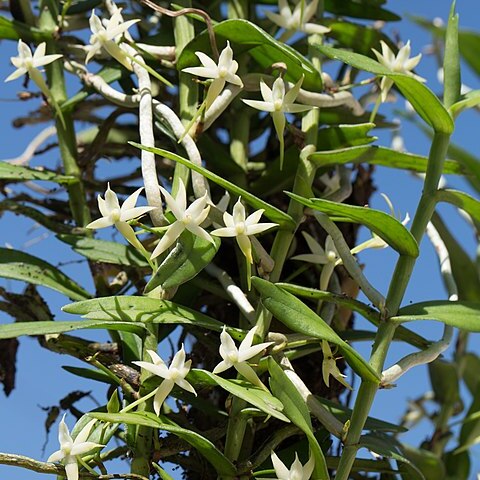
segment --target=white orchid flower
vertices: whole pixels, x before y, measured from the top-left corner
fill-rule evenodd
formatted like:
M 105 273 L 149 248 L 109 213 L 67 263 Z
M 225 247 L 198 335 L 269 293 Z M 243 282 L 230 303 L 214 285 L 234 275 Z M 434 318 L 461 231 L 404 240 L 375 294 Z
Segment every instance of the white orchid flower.
M 206 100 L 206 111 L 211 106 L 215 99 L 219 96 L 227 82 L 237 86 L 243 88 L 243 82 L 236 73 L 238 69 L 238 65 L 237 61 L 233 60 L 233 52 L 227 40 L 227 45 L 220 54 L 218 64 L 212 59 L 204 53 L 199 51 L 195 52 L 203 67 L 192 67 L 184 68 L 182 71 L 188 73 L 213 80 L 208 89 Z
M 92 34 L 90 38 L 90 44 L 85 62 L 86 64 L 97 53 L 103 49 L 110 55 L 129 70 L 132 70 L 131 62 L 126 54 L 119 45 L 122 35 L 134 24 L 141 20 L 135 19 L 124 22 L 121 13 L 121 9 L 117 9 L 112 15 L 110 19 L 104 19 L 102 22 L 93 9 L 89 21 Z
M 62 462 L 65 467 L 66 475 L 68 480 L 78 480 L 79 476 L 78 468 L 77 457 L 90 451 L 96 448 L 102 448 L 104 446 L 87 440 L 92 428 L 96 422 L 96 420 L 90 421 L 79 433 L 73 441 L 65 421 L 65 413 L 59 425 L 59 430 L 58 437 L 60 445 L 60 449 L 52 454 L 47 460 L 47 462 Z
M 295 453 L 295 459 L 289 470 L 276 454 L 272 450 L 271 455 L 272 462 L 276 476 L 274 479 L 257 479 L 260 480 L 309 480 L 313 472 L 315 465 L 315 460 L 313 456 L 311 456 L 305 465 L 302 465 L 298 457 L 298 453 Z
M 316 264 L 324 265 L 320 277 L 320 290 L 326 290 L 328 287 L 329 281 L 334 269 L 341 261 L 337 250 L 330 235 L 327 236 L 325 243 L 325 249 L 323 249 L 319 243 L 310 235 L 305 232 L 301 232 L 306 242 L 312 253 L 308 254 L 302 254 L 292 257 L 293 260 L 298 260 Z
M 314 23 L 308 23 L 311 18 L 315 15 L 318 7 L 318 0 L 314 0 L 308 4 L 302 0 L 298 1 L 293 10 L 290 7 L 287 0 L 278 0 L 279 14 L 266 10 L 264 11 L 265 15 L 274 23 L 285 30 L 301 31 L 310 34 L 324 34 L 330 31 L 330 28 Z
M 104 199 L 98 194 L 98 205 L 102 217 L 88 224 L 85 228 L 94 229 L 99 229 L 108 227 L 114 225 L 126 239 L 129 242 L 136 248 L 143 250 L 143 247 L 135 235 L 133 228 L 127 223 L 128 221 L 141 216 L 155 209 L 156 207 L 147 206 L 143 207 L 135 207 L 136 204 L 143 187 L 138 189 L 123 202 L 122 206 L 120 206 L 118 198 L 115 192 L 110 189 L 110 185 L 108 184 Z
M 189 372 L 191 367 L 191 360 L 185 361 L 186 356 L 183 344 L 182 347 L 175 355 L 169 367 L 167 367 L 165 363 L 159 355 L 154 350 L 146 350 L 152 359 L 152 363 L 143 361 L 133 361 L 133 363 L 150 372 L 164 379 L 164 380 L 156 390 L 153 403 L 156 414 L 160 414 L 161 407 L 175 385 L 195 395 L 197 395 L 193 387 L 185 378 Z
M 214 241 L 207 231 L 199 226 L 207 219 L 210 208 L 207 204 L 208 198 L 206 193 L 203 197 L 196 199 L 187 209 L 186 188 L 180 179 L 178 192 L 175 200 L 162 186 L 160 189 L 165 198 L 168 207 L 172 212 L 176 219 L 174 223 L 170 225 L 162 238 L 152 253 L 152 259 L 160 255 L 172 245 L 179 237 L 185 229 L 197 236 L 214 244 Z
M 380 54 L 377 50 L 372 49 L 378 60 L 382 65 L 393 72 L 402 73 L 413 77 L 421 82 L 425 82 L 425 79 L 411 72 L 420 62 L 422 55 L 420 54 L 414 57 L 410 58 L 411 48 L 409 40 L 400 50 L 396 56 L 388 45 L 382 40 L 381 42 L 382 52 Z M 386 101 L 388 93 L 394 82 L 393 80 L 387 77 L 383 77 L 380 84 L 381 92 L 381 98 L 382 102 Z
M 307 105 L 303 105 L 294 103 L 303 82 L 303 76 L 287 93 L 285 90 L 285 81 L 281 78 L 277 78 L 274 82 L 271 90 L 263 80 L 260 81 L 260 87 L 263 101 L 249 100 L 242 99 L 244 103 L 256 109 L 270 113 L 272 117 L 274 125 L 280 144 L 280 166 L 283 167 L 284 147 L 284 131 L 286 123 L 285 113 L 298 113 L 306 111 L 314 107 Z
M 240 197 L 233 208 L 233 216 L 226 211 L 223 216 L 225 227 L 217 229 L 211 232 L 212 235 L 222 237 L 236 237 L 236 240 L 242 252 L 251 265 L 253 262 L 251 242 L 248 236 L 258 234 L 279 225 L 275 223 L 258 223 L 264 211 L 263 209 L 257 210 L 247 217 L 245 208 L 241 202 Z
M 345 379 L 346 375 L 342 374 L 336 364 L 336 360 L 332 353 L 331 349 L 328 342 L 322 339 L 322 348 L 323 356 L 322 369 L 322 373 L 323 379 L 327 387 L 329 387 L 329 377 L 332 376 L 339 382 L 348 389 L 352 390 L 352 388 Z
M 258 344 L 252 346 L 255 333 L 257 327 L 253 327 L 248 333 L 237 349 L 234 341 L 224 327 L 220 336 L 221 344 L 219 348 L 219 352 L 223 360 L 214 368 L 213 373 L 215 374 L 223 372 L 233 367 L 244 377 L 253 384 L 265 389 L 265 387 L 253 369 L 246 361 L 256 356 L 269 346 L 275 342 L 266 342 Z

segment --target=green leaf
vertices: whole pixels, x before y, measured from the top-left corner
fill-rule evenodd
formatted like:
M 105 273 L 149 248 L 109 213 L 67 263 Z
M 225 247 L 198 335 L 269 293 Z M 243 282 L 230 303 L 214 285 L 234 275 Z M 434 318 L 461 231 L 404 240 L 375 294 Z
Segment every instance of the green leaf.
M 357 312 L 369 321 L 376 326 L 380 326 L 379 313 L 375 310 L 361 302 L 343 294 L 339 294 L 296 285 L 292 284 L 279 282 L 275 285 L 297 296 L 317 301 L 320 300 L 334 303 Z M 396 329 L 394 338 L 403 341 L 419 348 L 424 349 L 431 343 L 419 335 L 401 326 Z M 349 332 L 341 332 L 343 336 Z
M 180 237 L 174 249 L 170 252 L 146 286 L 144 292 L 146 294 L 161 285 L 163 289 L 167 289 L 179 286 L 193 278 L 211 262 L 220 247 L 221 241 L 219 237 L 213 237 L 215 244 L 192 234 L 190 231 L 184 231 Z
M 339 16 L 347 16 L 355 18 L 389 21 L 397 21 L 401 20 L 401 17 L 394 13 L 384 9 L 375 4 L 371 4 L 370 2 L 360 2 L 353 0 L 343 0 L 339 2 L 336 0 L 325 0 L 325 10 Z
M 451 116 L 433 92 L 423 84 L 411 76 L 405 74 L 392 72 L 373 59 L 353 52 L 337 49 L 323 45 L 316 45 L 316 48 L 327 57 L 341 61 L 356 68 L 367 71 L 379 76 L 386 76 L 393 80 L 400 91 L 410 103 L 423 120 L 431 126 L 436 131 L 440 133 L 451 134 L 454 128 L 454 124 Z
M 443 68 L 444 70 L 444 104 L 446 108 L 450 108 L 459 99 L 461 91 L 460 57 L 459 50 L 458 24 L 459 20 L 458 14 L 455 14 L 455 0 L 454 0 L 451 7 L 446 32 L 444 58 Z
M 445 300 L 439 300 L 435 301 L 430 301 L 409 305 L 400 309 L 397 316 L 391 318 L 391 320 L 400 323 L 421 320 L 432 320 L 441 322 L 448 325 L 472 332 L 480 332 L 480 303 L 466 302 L 453 302 Z
M 459 98 L 457 102 L 451 105 L 449 109 L 453 117 L 455 118 L 462 112 L 466 109 L 471 108 L 477 107 L 480 103 L 480 90 L 472 90 L 463 95 L 462 94 Z
M 480 418 L 462 424 L 458 441 L 458 447 L 455 451 L 456 454 L 467 450 L 474 445 L 480 443 Z M 480 410 L 480 388 L 476 387 L 478 389 L 474 392 L 472 401 L 468 410 L 465 416 L 467 418 L 476 416 Z
M 441 480 L 445 479 L 446 472 L 444 464 L 437 454 L 422 448 L 418 448 L 402 443 L 401 447 L 403 454 L 423 475 L 425 479 L 436 479 Z M 405 479 L 409 479 L 412 477 L 410 476 L 401 475 Z
M 77 330 L 88 329 L 122 330 L 138 334 L 142 334 L 145 330 L 143 325 L 130 322 L 106 320 L 85 320 L 81 321 L 49 321 L 27 322 L 19 322 L 0 325 L 0 339 L 4 339 L 13 338 L 21 336 L 30 336 L 56 334 Z
M 463 379 L 468 389 L 472 395 L 479 389 L 480 385 L 480 377 L 478 373 L 480 372 L 480 358 L 475 354 L 471 352 L 467 352 L 463 357 L 464 367 L 463 375 Z
M 306 404 L 301 395 L 280 366 L 276 363 L 272 357 L 268 358 L 268 366 L 270 374 L 270 386 L 273 394 L 280 400 L 284 407 L 284 411 L 291 421 L 304 432 L 308 439 L 309 445 L 315 459 L 315 469 L 313 474 L 314 478 L 321 480 L 322 479 L 329 480 L 329 475 L 324 455 L 322 450 L 314 434 L 309 412 Z
M 219 44 L 224 44 L 227 40 L 231 43 L 235 58 L 247 51 L 260 66 L 262 71 L 268 69 L 275 63 L 282 62 L 286 64 L 287 68 L 285 76 L 286 80 L 295 83 L 304 75 L 303 88 L 308 90 L 321 92 L 323 88 L 322 79 L 317 69 L 312 65 L 310 61 L 298 53 L 295 49 L 275 39 L 255 24 L 243 19 L 231 19 L 219 23 L 214 26 L 215 35 Z M 195 54 L 196 50 L 208 53 L 210 46 L 208 35 L 206 30 L 193 39 L 190 43 L 186 45 L 177 61 L 178 70 L 198 65 L 198 59 Z
M 326 214 L 335 221 L 357 223 L 364 225 L 384 240 L 384 241 L 401 254 L 416 258 L 419 254 L 418 245 L 411 233 L 393 216 L 381 211 L 368 208 L 337 203 L 331 201 L 313 198 L 307 199 L 292 193 L 286 192 L 293 199 L 306 206 Z
M 476 222 L 480 222 L 480 202 L 473 197 L 463 192 L 450 189 L 442 189 L 437 192 L 437 196 L 438 200 L 452 204 L 468 213 Z
M 316 151 L 307 158 L 319 167 L 325 167 L 333 165 L 352 163 L 358 164 L 365 163 L 393 168 L 409 170 L 423 173 L 427 171 L 428 158 L 423 156 L 400 152 L 385 147 L 375 146 L 358 146 L 332 151 Z M 443 174 L 457 174 L 464 175 L 465 172 L 461 164 L 452 160 L 447 160 L 444 165 L 443 170 Z
M 191 430 L 180 427 L 163 415 L 159 416 L 149 412 L 119 413 L 112 414 L 93 412 L 88 415 L 106 422 L 115 423 L 121 423 L 144 426 L 154 428 L 171 433 L 175 435 L 189 444 L 194 448 L 207 460 L 208 460 L 220 476 L 236 476 L 236 470 L 234 466 L 215 446 L 212 442 L 198 433 Z
M 148 264 L 138 251 L 128 245 L 124 245 L 116 242 L 94 239 L 89 237 L 76 235 L 62 234 L 56 237 L 63 242 L 72 246 L 74 251 L 87 258 L 94 261 L 126 266 L 148 267 Z
M 364 123 L 366 124 L 346 125 L 339 125 L 339 126 L 323 128 L 318 131 L 317 148 L 330 151 L 342 148 L 363 145 L 371 143 L 378 139 L 367 134 L 376 126 L 372 123 Z
M 86 318 L 98 320 L 116 320 L 147 323 L 170 324 L 189 325 L 219 332 L 223 330 L 224 324 L 204 314 L 169 301 L 137 296 L 111 296 L 82 301 L 67 305 L 62 308 L 64 312 L 81 315 Z M 245 331 L 227 326 L 227 330 L 235 339 L 240 340 L 245 337 Z
M 79 285 L 54 266 L 38 258 L 23 252 L 11 249 L 4 248 L 0 248 L 0 277 L 23 281 L 27 283 L 43 286 L 58 291 L 73 300 L 83 300 L 89 298 L 90 294 Z
M 469 452 L 465 451 L 460 453 L 457 453 L 453 451 L 450 451 L 444 454 L 443 459 L 445 465 L 446 471 L 446 475 L 445 480 L 468 480 L 470 473 L 470 459 Z
M 297 298 L 284 290 L 269 282 L 254 276 L 251 281 L 253 285 L 261 295 L 264 306 L 281 322 L 294 332 L 300 333 L 312 337 L 325 340 L 338 346 L 350 367 L 362 378 L 367 381 L 378 383 L 379 379 L 378 375 L 362 357 L 359 353 L 339 337 L 335 331 L 320 317 Z
M 0 16 L 0 39 L 17 40 L 21 39 L 25 41 L 33 41 L 38 43 L 49 40 L 51 37 L 49 33 L 15 20 L 11 20 L 3 16 Z
M 107 404 L 107 412 L 110 413 L 118 413 L 120 410 L 121 406 L 120 401 L 118 395 L 118 391 L 119 390 L 115 389 L 109 400 Z
M 252 207 L 256 209 L 265 209 L 264 215 L 272 221 L 288 228 L 295 228 L 295 224 L 290 216 L 281 210 L 271 205 L 230 182 L 202 167 L 194 164 L 188 160 L 175 154 L 162 149 L 144 146 L 130 141 L 132 145 L 155 154 L 175 161 L 202 175 L 206 178 L 214 182 L 234 195 L 241 196 L 244 201 Z
M 233 395 L 256 407 L 266 414 L 288 423 L 291 421 L 282 413 L 283 409 L 283 404 L 269 392 L 253 385 L 247 381 L 230 379 L 228 380 L 204 370 L 192 369 L 188 376 L 188 380 L 195 385 L 204 383 L 208 385 L 217 385 Z
M 463 166 L 466 174 L 465 178 L 477 192 L 480 192 L 480 160 L 476 157 L 466 150 L 453 143 L 450 143 L 448 149 L 448 155 L 456 159 L 459 164 Z
M 26 181 L 37 180 L 54 182 L 60 184 L 70 184 L 77 181 L 74 177 L 63 175 L 59 175 L 45 169 L 37 169 L 16 165 L 6 162 L 0 161 L 0 179 L 10 181 Z
M 438 359 L 436 360 L 428 364 L 431 385 L 435 396 L 435 401 L 442 405 L 453 406 L 459 399 L 459 382 L 457 366 L 453 363 Z

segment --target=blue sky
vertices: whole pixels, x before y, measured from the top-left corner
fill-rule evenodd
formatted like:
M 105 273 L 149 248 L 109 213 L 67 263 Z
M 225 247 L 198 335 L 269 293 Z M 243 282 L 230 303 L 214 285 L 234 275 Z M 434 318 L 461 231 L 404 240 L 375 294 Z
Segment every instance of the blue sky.
M 18 355 L 17 386 L 8 399 L 0 392 L 0 451 L 21 454 L 44 460 L 57 448 L 57 425 L 53 426 L 44 456 L 41 450 L 46 438 L 43 426 L 46 416 L 41 408 L 57 404 L 58 400 L 73 390 L 92 391 L 92 396 L 80 401 L 77 407 L 87 410 L 105 402 L 104 387 L 71 375 L 61 369 L 62 365 L 82 366 L 79 362 L 66 357 L 56 356 L 39 347 L 36 340 L 22 337 Z M 24 249 L 27 241 L 29 253 L 46 259 L 55 264 L 72 260 L 70 251 L 42 229 L 31 230 L 31 221 L 6 213 L 1 219 L 3 227 L 0 245 L 10 244 L 17 249 Z M 0 144 L 0 159 L 11 158 L 21 153 L 26 145 L 44 126 L 36 126 L 14 129 L 11 125 L 12 116 L 27 115 L 32 104 L 15 101 L 20 85 L 18 81 L 2 85 L 0 96 L 0 128 L 3 140 Z M 387 193 L 402 216 L 408 211 L 412 215 L 421 190 L 421 183 L 406 173 L 379 167 L 376 178 L 379 190 L 372 200 L 372 207 L 387 210 L 378 192 Z M 396 423 L 404 411 L 406 399 L 412 398 L 425 391 L 428 380 L 425 368 L 417 368 L 398 381 L 397 389 L 380 391 L 371 414 Z M 428 242 L 423 241 L 422 252 L 403 303 L 446 298 L 438 270 L 434 253 Z M 379 290 L 385 290 L 397 257 L 390 249 L 361 254 L 360 259 L 366 265 L 365 274 Z M 408 8 L 408 13 L 428 17 L 438 16 L 445 19 L 449 9 L 449 2 L 445 0 L 416 2 L 394 0 L 390 2 L 390 9 L 402 13 Z M 473 127 L 478 121 L 478 113 L 468 112 L 460 117 L 453 140 L 467 150 L 479 151 L 478 127 Z M 398 33 L 403 40 L 411 39 L 413 55 L 429 42 L 428 35 L 409 21 L 387 26 L 388 33 Z M 459 0 L 460 25 L 464 28 L 478 29 L 478 3 L 474 0 Z M 428 151 L 428 143 L 423 135 L 406 123 L 402 130 L 407 150 L 425 155 Z M 464 222 L 448 207 L 443 210 L 449 223 L 462 238 L 472 254 L 474 246 L 473 235 Z M 434 60 L 425 55 L 416 73 L 428 79 L 428 85 L 437 93 L 441 88 L 437 80 Z M 86 263 L 72 263 L 61 268 L 90 290 Z M 17 480 L 37 480 L 43 475 L 0 465 L 0 476 L 11 477 Z M 2 42 L 2 60 L 0 67 L 0 78 L 5 78 L 12 70 L 5 60 L 17 51 L 14 42 Z M 63 296 L 42 289 L 59 321 L 67 318 L 59 309 L 66 302 Z M 429 338 L 440 338 L 441 326 L 428 322 L 413 327 Z M 419 428 L 404 436 L 407 442 L 418 445 L 428 431 L 422 424 Z M 51 152 L 31 162 L 35 165 L 45 164 L 53 168 L 58 162 L 57 152 Z M 393 345 L 387 361 L 387 366 L 410 350 L 400 345 Z M 463 72 L 463 81 L 473 88 L 479 88 L 478 79 L 465 68 Z M 480 344 L 478 336 L 471 335 L 470 350 L 479 351 Z M 380 138 L 378 144 L 389 144 L 391 135 L 375 131 Z M 368 358 L 370 345 L 366 343 L 357 347 Z M 466 188 L 456 179 L 448 179 L 452 186 Z M 404 109 L 404 102 L 400 97 L 395 108 Z M 0 285 L 17 287 L 14 282 L 1 281 Z M 85 338 L 98 338 L 98 334 L 88 333 Z M 75 419 L 70 416 L 67 421 L 71 427 Z M 2 321 L 10 321 L 2 316 Z

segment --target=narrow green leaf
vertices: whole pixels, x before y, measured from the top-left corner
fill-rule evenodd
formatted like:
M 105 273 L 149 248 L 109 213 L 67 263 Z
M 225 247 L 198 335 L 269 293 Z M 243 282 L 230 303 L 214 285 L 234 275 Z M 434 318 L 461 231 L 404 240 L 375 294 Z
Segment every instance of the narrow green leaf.
M 87 258 L 94 261 L 126 266 L 148 267 L 148 264 L 138 251 L 130 246 L 125 245 L 115 242 L 95 239 L 88 237 L 76 235 L 62 234 L 56 236 L 59 240 L 72 246 L 74 251 Z
M 470 393 L 474 395 L 476 391 L 480 388 L 480 378 L 479 374 L 480 370 L 480 358 L 475 354 L 471 352 L 467 352 L 463 357 L 464 367 L 463 375 L 463 379 Z
M 279 282 L 275 285 L 294 295 L 313 300 L 320 300 L 334 303 L 357 312 L 369 321 L 376 326 L 380 326 L 379 312 L 359 301 L 341 294 L 334 293 L 296 285 L 292 284 Z M 424 349 L 431 344 L 421 336 L 399 325 L 395 332 L 394 339 L 404 341 L 418 348 Z M 358 331 L 341 332 L 342 338 L 347 334 L 352 334 Z M 354 337 L 350 337 L 349 340 L 353 341 Z
M 326 214 L 337 221 L 357 223 L 364 225 L 384 240 L 384 241 L 401 254 L 413 257 L 417 257 L 419 253 L 418 245 L 411 233 L 406 229 L 404 225 L 393 216 L 381 211 L 368 208 L 337 203 L 331 201 L 313 198 L 307 199 L 292 193 L 286 192 L 293 199 L 306 206 Z
M 56 334 L 77 330 L 88 329 L 122 330 L 138 334 L 142 334 L 145 330 L 143 325 L 130 322 L 106 320 L 84 320 L 80 321 L 49 321 L 27 322 L 19 322 L 0 325 L 0 339 L 4 339 L 13 338 L 21 336 L 30 336 Z
M 188 231 L 184 231 L 180 237 L 175 247 L 169 254 L 161 264 L 155 274 L 148 283 L 145 288 L 144 293 L 146 294 L 161 285 L 165 289 L 176 287 L 188 281 L 194 277 L 210 263 L 216 254 L 220 246 L 221 242 L 220 238 L 214 236 L 214 246 L 211 242 L 194 235 Z
M 297 389 L 293 384 L 279 365 L 278 365 L 271 356 L 268 360 L 268 366 L 270 374 L 270 386 L 273 393 L 283 404 L 285 413 L 295 425 L 301 429 L 306 435 L 312 452 L 315 459 L 315 469 L 313 474 L 314 478 L 321 480 L 329 480 L 329 475 L 324 455 L 322 450 L 314 434 L 309 412 L 306 404 Z
M 480 201 L 469 195 L 463 192 L 450 189 L 442 189 L 437 192 L 437 196 L 438 200 L 452 204 L 468 213 L 473 219 L 475 221 L 480 223 Z
M 49 33 L 36 28 L 28 26 L 24 23 L 15 20 L 11 20 L 1 15 L 0 20 L 0 39 L 17 40 L 21 39 L 25 41 L 32 41 L 40 43 L 40 42 L 48 40 L 51 38 Z
M 463 95 L 459 97 L 458 101 L 450 106 L 449 110 L 453 117 L 455 118 L 462 112 L 467 109 L 477 107 L 480 103 L 480 90 L 472 90 Z
M 59 175 L 54 172 L 49 171 L 45 169 L 37 169 L 16 165 L 6 162 L 0 161 L 0 179 L 11 181 L 29 181 L 34 180 L 54 182 L 60 184 L 70 184 L 78 181 L 73 177 L 63 175 Z
M 282 413 L 283 409 L 283 404 L 269 392 L 255 386 L 246 381 L 241 380 L 225 379 L 219 376 L 204 370 L 192 369 L 188 376 L 188 380 L 195 385 L 203 383 L 210 385 L 217 385 L 233 395 L 256 407 L 266 414 L 288 423 L 291 421 Z
M 413 171 L 425 173 L 427 169 L 428 157 L 408 153 L 400 152 L 385 147 L 377 146 L 358 146 L 332 151 L 316 151 L 307 158 L 319 167 L 325 167 L 333 165 L 352 163 L 358 164 L 363 163 Z M 444 165 L 443 170 L 443 174 L 457 174 L 464 175 L 465 171 L 461 164 L 453 160 L 447 160 Z
M 189 444 L 199 452 L 215 469 L 219 475 L 232 477 L 236 476 L 236 470 L 234 466 L 215 446 L 212 442 L 198 433 L 191 430 L 180 427 L 166 417 L 161 415 L 159 417 L 154 414 L 147 412 L 123 413 L 117 413 L 113 414 L 93 412 L 88 415 L 106 422 L 115 423 L 122 423 L 134 425 L 139 425 L 154 428 L 174 434 Z
M 297 298 L 291 294 L 271 283 L 257 277 L 252 277 L 252 284 L 261 295 L 263 304 L 276 318 L 294 332 L 300 333 L 312 337 L 325 340 L 338 346 L 348 364 L 359 376 L 365 380 L 377 383 L 379 382 L 379 377 L 366 361 L 362 358 L 360 354 L 337 335 L 337 333 L 306 305 Z
M 355 18 L 389 21 L 398 21 L 402 19 L 396 14 L 382 8 L 378 5 L 364 2 L 358 2 L 354 0 L 343 0 L 339 2 L 336 0 L 325 0 L 325 10 L 339 16 L 347 16 Z
M 288 45 L 275 39 L 255 24 L 243 19 L 230 19 L 219 23 L 213 26 L 218 43 L 223 44 L 228 40 L 231 44 L 236 58 L 247 51 L 260 66 L 262 71 L 268 69 L 275 63 L 282 62 L 287 65 L 285 80 L 295 83 L 304 75 L 303 88 L 312 91 L 322 91 L 323 86 L 321 77 L 317 69 L 312 65 L 310 61 L 301 55 L 294 49 Z M 196 51 L 208 52 L 210 48 L 207 32 L 205 31 L 193 39 L 190 43 L 186 45 L 177 61 L 178 70 L 198 65 L 198 59 L 195 54 Z
M 367 135 L 376 124 L 370 123 L 351 125 L 342 125 L 323 128 L 318 131 L 317 148 L 330 151 L 337 150 L 341 148 L 357 146 L 363 145 L 371 143 L 377 139 L 377 137 Z
M 54 266 L 38 258 L 23 252 L 11 249 L 0 248 L 0 277 L 23 281 L 30 284 L 40 285 L 58 291 L 73 300 L 83 300 L 89 298 L 90 294 L 79 285 Z
M 323 45 L 316 45 L 317 49 L 326 56 L 333 59 L 339 60 L 356 68 L 367 71 L 379 76 L 386 76 L 393 80 L 400 91 L 410 103 L 423 120 L 431 126 L 436 131 L 440 133 L 451 134 L 454 128 L 454 124 L 451 116 L 433 92 L 423 84 L 414 78 L 405 74 L 392 72 L 373 59 L 353 52 L 337 49 Z
M 460 56 L 459 49 L 458 26 L 459 19 L 458 14 L 455 14 L 455 9 L 456 1 L 452 1 L 446 32 L 444 58 L 443 66 L 444 72 L 444 104 L 447 109 L 457 102 L 460 97 L 461 89 Z
M 392 321 L 400 323 L 421 320 L 432 320 L 441 322 L 454 327 L 473 332 L 480 332 L 480 303 L 466 302 L 453 302 L 445 300 L 438 300 L 425 302 L 409 305 L 400 309 L 397 316 L 392 317 Z
M 210 330 L 221 332 L 224 324 L 204 314 L 169 301 L 137 296 L 111 296 L 82 301 L 67 305 L 62 308 L 64 312 L 81 315 L 92 320 L 115 320 L 146 323 L 173 324 L 187 325 L 204 328 Z M 227 326 L 227 330 L 235 339 L 242 340 L 245 336 L 245 331 Z
M 214 182 L 234 195 L 241 196 L 243 200 L 255 209 L 265 209 L 264 215 L 272 221 L 282 226 L 290 228 L 294 228 L 295 224 L 290 216 L 281 210 L 271 205 L 230 182 L 202 167 L 194 164 L 188 160 L 175 154 L 162 149 L 144 146 L 133 142 L 129 142 L 134 146 L 144 150 L 149 151 L 155 154 L 175 161 L 202 175 L 208 179 Z

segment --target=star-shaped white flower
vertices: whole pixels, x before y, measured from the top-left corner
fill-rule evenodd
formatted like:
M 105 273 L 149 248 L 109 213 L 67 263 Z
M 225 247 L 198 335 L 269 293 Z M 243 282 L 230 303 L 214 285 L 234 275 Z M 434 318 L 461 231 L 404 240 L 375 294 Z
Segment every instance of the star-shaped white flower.
M 338 265 L 341 261 L 337 250 L 330 235 L 327 236 L 325 243 L 325 249 L 323 249 L 319 243 L 310 235 L 305 232 L 301 232 L 305 240 L 312 253 L 308 254 L 302 254 L 292 257 L 293 260 L 305 261 L 311 263 L 324 265 L 320 277 L 320 290 L 326 290 L 331 276 L 336 265 Z
M 274 125 L 280 144 L 280 166 L 283 167 L 284 145 L 284 131 L 286 122 L 285 113 L 298 113 L 306 111 L 314 107 L 307 105 L 303 105 L 294 103 L 303 82 L 303 76 L 287 93 L 285 90 L 285 82 L 281 77 L 275 80 L 271 90 L 263 80 L 260 81 L 260 87 L 263 101 L 249 100 L 242 99 L 244 103 L 256 109 L 270 113 L 272 117 Z
M 352 388 L 345 379 L 346 375 L 342 374 L 337 366 L 335 357 L 333 357 L 331 349 L 328 342 L 322 339 L 322 348 L 323 356 L 322 369 L 322 373 L 323 379 L 327 387 L 329 387 L 329 377 L 332 376 L 339 382 L 348 389 L 352 390 Z
M 38 68 L 49 64 L 63 56 L 59 54 L 46 55 L 46 41 L 39 44 L 33 55 L 29 46 L 21 40 L 18 41 L 18 57 L 11 57 L 11 62 L 17 69 L 4 80 L 7 82 L 16 79 L 28 73 L 33 80 L 36 81 L 35 76 L 35 72 L 32 77 L 32 71 L 37 71 Z M 42 87 L 38 85 L 43 90 Z
M 314 23 L 308 23 L 311 18 L 315 15 L 318 7 L 318 0 L 313 0 L 310 4 L 305 3 L 301 0 L 296 2 L 297 3 L 293 10 L 290 7 L 287 0 L 278 0 L 279 14 L 266 10 L 264 12 L 267 17 L 274 23 L 280 27 L 286 30 L 302 31 L 308 34 L 324 34 L 330 31 L 330 28 Z
M 251 265 L 253 261 L 251 243 L 249 236 L 258 234 L 279 225 L 275 223 L 258 223 L 264 211 L 263 209 L 257 210 L 247 217 L 245 208 L 241 202 L 240 197 L 233 208 L 233 216 L 226 211 L 223 216 L 225 227 L 217 229 L 211 232 L 212 235 L 222 237 L 236 237 L 236 240 L 242 252 Z
M 132 70 L 131 62 L 126 54 L 119 45 L 122 35 L 134 24 L 141 20 L 135 19 L 124 22 L 121 13 L 121 9 L 117 9 L 112 15 L 110 19 L 104 19 L 102 22 L 93 9 L 89 22 L 92 33 L 85 62 L 86 63 L 98 52 L 102 49 L 106 50 L 110 56 L 114 58 L 129 70 Z
M 207 204 L 207 195 L 197 199 L 187 208 L 186 190 L 182 181 L 180 180 L 178 192 L 175 200 L 162 186 L 160 189 L 165 198 L 166 202 L 176 219 L 174 223 L 170 225 L 162 238 L 152 253 L 152 259 L 160 255 L 166 250 L 175 242 L 185 229 L 197 236 L 214 244 L 214 241 L 207 231 L 199 226 L 207 219 L 210 208 Z
M 164 379 L 164 380 L 157 389 L 154 398 L 154 409 L 157 415 L 159 415 L 162 404 L 168 396 L 175 385 L 195 395 L 197 395 L 193 387 L 185 378 L 189 372 L 191 367 L 191 360 L 185 361 L 186 355 L 182 344 L 182 348 L 175 354 L 169 368 L 162 359 L 155 351 L 151 350 L 147 351 L 151 358 L 153 363 L 142 361 L 133 361 L 133 363 L 150 372 Z
M 215 99 L 219 96 L 227 82 L 242 88 L 244 83 L 236 73 L 238 69 L 238 65 L 237 61 L 233 60 L 233 52 L 227 40 L 227 45 L 220 54 L 218 64 L 204 53 L 199 51 L 195 52 L 203 66 L 201 67 L 190 67 L 182 69 L 184 72 L 213 80 L 208 89 L 206 100 L 206 111 L 211 106 Z
M 61 461 L 65 467 L 66 474 L 68 480 L 78 480 L 79 476 L 78 468 L 77 457 L 90 451 L 96 448 L 101 448 L 105 446 L 92 442 L 88 442 L 87 440 L 93 426 L 96 422 L 96 420 L 90 421 L 79 433 L 73 441 L 65 421 L 65 414 L 59 425 L 59 430 L 58 437 L 60 445 L 60 449 L 52 454 L 48 459 L 47 462 L 57 462 Z
M 265 387 L 253 369 L 246 361 L 254 357 L 275 342 L 266 342 L 258 344 L 252 346 L 253 341 L 256 330 L 254 326 L 247 334 L 238 349 L 234 341 L 224 327 L 220 337 L 221 343 L 219 348 L 219 352 L 223 360 L 217 365 L 213 371 L 214 374 L 223 372 L 233 367 L 244 377 L 253 384 L 265 389 Z
M 147 206 L 143 207 L 135 207 L 136 204 L 143 187 L 138 189 L 123 202 L 122 206 L 120 206 L 118 198 L 115 192 L 111 190 L 109 184 L 105 193 L 105 200 L 98 194 L 98 203 L 100 212 L 102 217 L 88 224 L 85 228 L 96 229 L 100 229 L 114 225 L 120 232 L 134 247 L 144 249 L 135 235 L 133 228 L 126 222 L 143 215 L 155 209 L 156 207 Z
M 414 57 L 410 58 L 411 49 L 409 41 L 399 50 L 397 56 L 383 40 L 381 41 L 382 53 L 381 55 L 377 50 L 373 49 L 372 50 L 381 64 L 393 72 L 402 73 L 413 77 L 422 82 L 426 81 L 425 79 L 411 72 L 418 64 L 420 62 L 422 55 L 420 54 Z M 393 80 L 387 77 L 383 77 L 380 84 L 381 92 L 381 98 L 382 102 L 386 101 L 388 93 L 394 82 Z
M 272 480 L 309 480 L 313 472 L 315 465 L 315 461 L 312 455 L 304 466 L 303 466 L 300 461 L 296 452 L 295 455 L 295 459 L 289 470 L 276 454 L 272 450 L 271 459 L 276 475 L 275 479 L 269 479 Z M 260 480 L 268 480 L 266 479 L 257 479 Z

